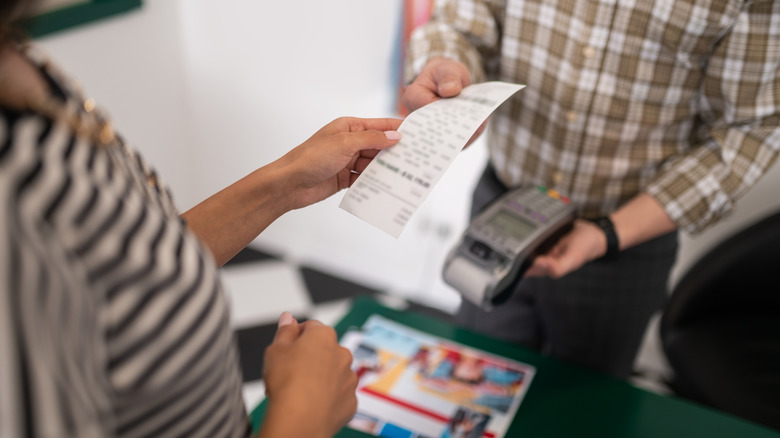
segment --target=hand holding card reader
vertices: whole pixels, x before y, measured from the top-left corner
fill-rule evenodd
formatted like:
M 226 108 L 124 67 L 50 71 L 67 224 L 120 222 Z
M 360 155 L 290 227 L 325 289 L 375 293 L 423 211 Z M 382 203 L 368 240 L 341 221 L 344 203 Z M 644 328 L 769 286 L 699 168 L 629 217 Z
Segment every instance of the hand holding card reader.
M 486 310 L 506 301 L 536 255 L 546 252 L 559 237 L 571 229 L 576 212 L 566 198 L 551 190 L 541 187 L 527 187 L 511 190 L 492 203 L 473 220 L 457 245 L 450 252 L 444 264 L 443 273 L 444 281 L 453 287 L 465 298 Z

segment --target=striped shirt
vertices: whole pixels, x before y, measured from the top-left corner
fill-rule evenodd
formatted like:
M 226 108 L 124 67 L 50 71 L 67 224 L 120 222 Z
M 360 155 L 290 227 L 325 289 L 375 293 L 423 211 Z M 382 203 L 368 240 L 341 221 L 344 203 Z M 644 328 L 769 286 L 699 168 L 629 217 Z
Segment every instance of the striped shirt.
M 734 202 L 756 183 L 777 158 L 780 141 L 780 2 L 767 0 L 596 0 L 439 0 L 432 19 L 411 36 L 406 76 L 412 79 L 433 55 L 460 60 L 470 69 L 474 83 L 489 78 L 528 85 L 492 117 L 488 140 L 491 162 L 505 185 L 542 184 L 569 196 L 585 218 L 608 214 L 643 190 L 657 199 L 680 228 L 695 234 L 733 210 Z
M 105 148 L 74 136 L 70 127 L 38 114 L 0 108 L 0 389 L 0 437 L 241 437 L 249 435 L 249 424 L 241 393 L 242 380 L 224 296 L 212 258 L 180 220 L 170 196 L 142 158 L 122 143 Z M 73 112 L 79 103 L 63 82 L 60 92 Z

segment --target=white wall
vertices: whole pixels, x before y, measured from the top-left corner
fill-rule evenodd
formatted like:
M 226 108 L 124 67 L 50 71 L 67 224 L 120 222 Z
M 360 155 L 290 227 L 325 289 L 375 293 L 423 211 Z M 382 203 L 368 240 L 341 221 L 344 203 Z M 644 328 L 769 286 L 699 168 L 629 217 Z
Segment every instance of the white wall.
M 395 87 L 398 75 L 398 45 L 401 0 L 306 0 L 294 2 L 260 2 L 191 0 L 183 3 L 185 63 L 190 79 L 194 130 L 198 146 L 197 154 L 200 189 L 206 193 L 214 191 L 298 145 L 326 123 L 340 116 L 380 117 L 395 116 Z M 430 259 L 443 251 L 439 229 L 450 230 L 445 237 L 454 237 L 453 230 L 464 227 L 466 198 L 459 193 L 444 201 L 445 187 L 428 200 L 426 207 L 397 241 L 337 208 L 343 193 L 315 206 L 286 214 L 260 236 L 258 244 L 280 250 L 290 258 L 345 275 L 373 286 L 414 295 L 423 301 L 440 300 L 440 294 L 431 291 L 438 278 L 427 274 L 439 269 Z M 449 180 L 469 182 L 469 171 L 450 174 Z M 446 300 L 452 308 L 457 304 L 457 298 L 451 293 Z M 480 159 L 477 147 L 470 158 Z
M 234 0 L 145 0 L 141 10 L 47 38 L 40 42 L 62 66 L 80 80 L 91 96 L 108 108 L 119 129 L 158 167 L 184 209 L 299 144 L 328 121 L 343 115 L 367 117 L 394 116 L 397 45 L 401 0 L 302 0 L 294 2 L 250 2 Z M 465 227 L 470 191 L 485 161 L 484 144 L 473 145 L 457 159 L 397 241 L 337 208 L 341 194 L 317 205 L 285 215 L 257 239 L 257 244 L 275 249 L 292 259 L 308 263 L 369 284 L 451 310 L 458 304 L 457 295 L 440 282 L 440 272 L 444 255 Z M 697 238 L 684 237 L 675 277 L 701 253 L 730 232 L 780 206 L 775 189 L 780 186 L 780 169 L 777 165 L 741 203 L 732 217 Z
M 99 107 L 104 108 L 121 133 L 143 152 L 146 157 L 157 166 L 165 181 L 172 187 L 180 203 L 190 205 L 203 196 L 191 184 L 196 175 L 192 171 L 190 119 L 186 104 L 185 73 L 182 60 L 180 14 L 178 0 L 145 0 L 142 9 L 43 38 L 37 42 L 65 72 L 78 80 L 87 95 L 96 99 Z

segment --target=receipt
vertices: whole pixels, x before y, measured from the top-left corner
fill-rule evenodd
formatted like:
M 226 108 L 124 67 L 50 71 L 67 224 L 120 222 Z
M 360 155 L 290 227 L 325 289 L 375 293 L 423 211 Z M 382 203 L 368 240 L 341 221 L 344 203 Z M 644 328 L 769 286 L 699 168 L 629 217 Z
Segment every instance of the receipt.
M 340 204 L 340 208 L 362 219 L 396 238 L 400 235 L 407 223 L 478 128 L 498 106 L 525 86 L 502 82 L 488 82 L 468 86 L 456 97 L 437 100 L 409 114 L 398 129 L 402 134 L 402 139 L 394 147 L 379 152 L 346 193 Z

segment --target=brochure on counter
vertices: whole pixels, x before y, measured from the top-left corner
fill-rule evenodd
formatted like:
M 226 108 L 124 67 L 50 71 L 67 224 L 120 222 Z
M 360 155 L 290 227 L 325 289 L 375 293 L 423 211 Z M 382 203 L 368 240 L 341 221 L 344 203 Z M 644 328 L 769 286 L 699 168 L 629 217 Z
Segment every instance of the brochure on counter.
M 425 333 L 378 315 L 372 315 L 361 327 L 346 331 L 340 343 L 353 352 L 353 367 L 358 376 L 358 412 L 347 426 L 351 428 L 379 437 L 440 438 L 500 438 L 504 436 L 536 372 L 533 366 L 502 357 Z

